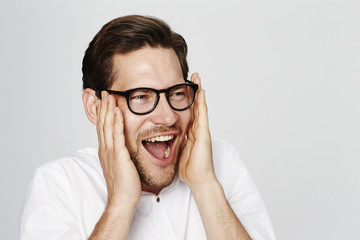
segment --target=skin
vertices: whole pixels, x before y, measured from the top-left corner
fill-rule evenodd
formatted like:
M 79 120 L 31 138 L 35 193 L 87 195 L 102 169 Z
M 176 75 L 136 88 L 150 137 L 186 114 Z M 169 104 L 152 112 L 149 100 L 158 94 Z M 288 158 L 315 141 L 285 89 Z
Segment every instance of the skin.
M 165 94 L 161 94 L 160 101 L 154 111 L 146 115 L 141 116 L 131 113 L 126 104 L 125 98 L 121 97 L 116 98 L 118 107 L 123 114 L 125 125 L 125 132 L 126 146 L 132 155 L 138 155 L 139 160 L 150 176 L 153 180 L 155 186 L 150 186 L 143 182 L 142 188 L 157 195 L 161 189 L 171 183 L 174 176 L 177 159 L 176 155 L 172 160 L 171 164 L 165 166 L 160 166 L 156 164 L 153 158 L 142 146 L 141 141 L 155 136 L 173 134 L 177 135 L 175 145 L 175 152 L 179 152 L 180 148 L 184 141 L 186 132 L 191 119 L 191 110 L 180 111 L 175 111 L 170 108 L 165 98 Z M 116 66 L 117 78 L 121 81 L 116 81 L 111 89 L 119 89 L 123 90 L 130 89 L 142 86 L 158 89 L 167 88 L 176 84 L 184 83 L 180 66 L 175 52 L 171 49 L 158 48 L 155 52 L 153 48 L 145 48 L 125 55 L 116 55 L 114 58 L 114 65 Z
M 226 200 L 222 187 L 215 176 L 212 161 L 211 139 L 209 130 L 207 108 L 205 98 L 205 92 L 201 87 L 199 74 L 194 73 L 190 80 L 199 85 L 194 104 L 188 109 L 184 111 L 175 111 L 171 109 L 162 93 L 159 103 L 154 111 L 146 115 L 134 115 L 127 107 L 125 99 L 121 97 L 115 98 L 106 92 L 102 92 L 102 100 L 96 98 L 94 91 L 90 89 L 85 89 L 83 95 L 84 106 L 89 120 L 96 124 L 99 143 L 99 157 L 108 189 L 108 202 L 105 210 L 89 239 L 126 239 L 135 211 L 136 205 L 140 198 L 142 190 L 158 194 L 162 188 L 170 184 L 176 169 L 178 175 L 190 188 L 198 207 L 208 239 L 251 239 L 248 235 Z M 179 83 L 183 83 L 181 68 L 175 52 L 171 49 L 145 47 L 141 49 L 127 54 L 114 56 L 114 69 L 117 74 L 117 79 L 110 89 L 119 91 L 138 87 L 149 87 L 157 89 L 166 88 Z M 161 166 L 138 142 L 148 137 L 172 134 L 177 135 L 174 145 L 174 156 L 168 164 Z M 132 159 L 137 157 L 154 181 L 146 183 L 141 181 L 136 167 Z M 187 133 L 187 141 L 184 140 Z

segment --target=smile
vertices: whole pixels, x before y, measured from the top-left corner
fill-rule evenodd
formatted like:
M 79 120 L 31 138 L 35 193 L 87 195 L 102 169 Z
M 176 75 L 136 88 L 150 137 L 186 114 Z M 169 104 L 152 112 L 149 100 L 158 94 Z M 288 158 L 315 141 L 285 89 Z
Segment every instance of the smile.
M 173 153 L 172 148 L 176 138 L 176 135 L 172 134 L 167 135 L 157 136 L 156 136 L 146 139 L 142 141 L 142 144 L 147 151 L 148 152 L 155 158 L 160 165 L 163 165 L 168 163 L 171 162 Z

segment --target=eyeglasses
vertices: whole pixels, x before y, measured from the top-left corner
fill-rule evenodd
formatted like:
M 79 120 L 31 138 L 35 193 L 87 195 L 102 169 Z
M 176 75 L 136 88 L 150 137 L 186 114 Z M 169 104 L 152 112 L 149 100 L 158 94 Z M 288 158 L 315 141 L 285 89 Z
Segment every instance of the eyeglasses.
M 178 111 L 183 111 L 189 108 L 192 104 L 194 102 L 195 94 L 198 88 L 198 85 L 188 80 L 185 80 L 186 83 L 182 84 L 178 84 L 168 88 L 159 90 L 150 88 L 137 88 L 124 91 L 117 91 L 105 89 L 97 90 L 97 95 L 101 97 L 101 91 L 107 91 L 108 93 L 122 96 L 126 98 L 128 107 L 132 113 L 139 115 L 144 115 L 149 113 L 153 111 L 156 107 L 159 101 L 160 97 L 160 93 L 165 93 L 167 101 L 172 109 Z

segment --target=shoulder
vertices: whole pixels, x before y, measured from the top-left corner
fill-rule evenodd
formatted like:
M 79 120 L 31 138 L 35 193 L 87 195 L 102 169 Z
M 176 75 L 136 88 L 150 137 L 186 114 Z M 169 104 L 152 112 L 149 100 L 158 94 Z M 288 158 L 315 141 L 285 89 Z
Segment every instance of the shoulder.
M 260 194 L 246 167 L 237 150 L 230 144 L 222 140 L 216 139 L 213 142 L 213 157 L 214 169 L 219 181 L 222 184 L 226 198 L 237 216 L 253 239 L 275 239 L 270 220 L 266 209 Z
M 217 156 L 215 157 L 220 157 L 226 155 L 231 155 L 236 153 L 237 151 L 231 144 L 221 139 L 218 139 L 216 138 L 212 140 L 213 155 L 214 154 Z
M 103 206 L 102 196 L 105 189 L 103 182 L 101 168 L 97 155 L 97 148 L 86 148 L 75 152 L 58 157 L 40 166 L 36 170 L 32 180 L 29 185 L 27 193 L 23 202 L 21 213 L 20 232 L 20 236 L 32 236 L 31 239 L 34 239 L 41 234 L 46 237 L 51 227 L 53 235 L 72 236 L 77 239 L 81 239 L 80 235 L 85 236 L 82 229 L 77 228 L 80 224 L 79 219 L 83 216 L 82 209 L 90 209 L 100 211 Z M 101 206 L 97 208 L 92 205 Z
M 95 168 L 99 166 L 99 162 L 97 154 L 97 148 L 84 148 L 75 152 L 63 155 L 55 158 L 45 163 L 38 167 L 36 171 L 42 171 L 59 172 L 69 170 L 69 168 L 77 168 L 86 166 L 91 167 L 95 167 Z
M 29 185 L 27 194 L 25 200 L 28 202 L 57 202 L 68 203 L 68 206 L 75 198 L 80 198 L 82 194 L 78 194 L 82 192 L 82 191 L 93 192 L 104 189 L 104 180 L 102 170 L 97 155 L 97 148 L 85 148 L 73 153 L 67 154 L 49 161 L 37 168 Z
M 240 188 L 244 189 L 245 187 L 256 188 L 248 171 L 239 153 L 234 146 L 223 140 L 217 139 L 212 140 L 213 154 L 213 161 L 215 174 L 222 185 L 227 196 L 230 196 L 233 191 Z
M 53 159 L 45 163 L 37 168 L 35 172 L 34 179 L 38 178 L 42 178 L 44 180 L 48 179 L 69 182 L 76 179 L 80 179 L 84 175 L 98 175 L 102 176 L 102 172 L 100 163 L 98 157 L 97 152 L 97 148 L 84 148 L 75 152 L 64 155 Z
M 229 143 L 223 140 L 219 139 L 213 139 L 212 142 L 213 160 L 214 168 L 216 172 L 220 173 L 223 171 L 235 170 L 240 168 L 241 169 L 246 169 L 246 168 L 242 159 L 239 153 L 236 148 Z

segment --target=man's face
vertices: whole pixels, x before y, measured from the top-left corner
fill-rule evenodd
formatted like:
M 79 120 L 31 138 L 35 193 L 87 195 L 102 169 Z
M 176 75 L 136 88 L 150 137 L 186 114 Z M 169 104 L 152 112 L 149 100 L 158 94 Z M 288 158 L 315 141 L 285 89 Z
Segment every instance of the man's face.
M 136 115 L 129 110 L 125 98 L 120 96 L 116 96 L 117 103 L 124 116 L 124 128 L 126 144 L 132 158 L 140 176 L 144 190 L 156 191 L 160 190 L 171 183 L 176 173 L 179 154 L 184 141 L 191 118 L 191 110 L 180 111 L 176 111 L 171 108 L 166 100 L 165 93 L 161 93 L 159 102 L 156 108 L 151 113 L 144 115 Z M 175 52 L 173 49 L 158 48 L 145 47 L 145 48 L 125 54 L 115 55 L 113 61 L 114 70 L 116 74 L 116 79 L 110 90 L 122 91 L 140 87 L 147 87 L 157 89 L 164 89 L 174 85 L 184 83 L 183 77 L 179 61 Z

